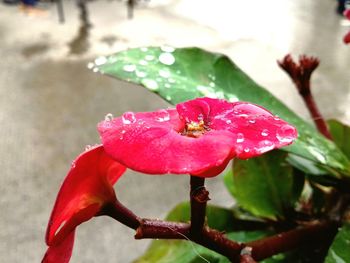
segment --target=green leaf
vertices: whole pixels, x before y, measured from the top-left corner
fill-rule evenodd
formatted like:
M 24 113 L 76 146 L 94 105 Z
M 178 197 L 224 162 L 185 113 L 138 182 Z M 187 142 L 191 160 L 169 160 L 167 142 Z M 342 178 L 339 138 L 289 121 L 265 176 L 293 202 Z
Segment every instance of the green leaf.
M 100 72 L 141 85 L 156 93 L 169 102 L 173 104 L 204 96 L 222 98 L 232 101 L 240 100 L 255 103 L 263 106 L 296 126 L 299 132 L 299 138 L 291 145 L 283 149 L 313 161 L 332 168 L 332 174 L 337 177 L 341 177 L 341 174 L 350 175 L 350 166 L 349 161 L 333 142 L 326 139 L 311 126 L 299 117 L 269 92 L 254 82 L 227 57 L 221 54 L 213 53 L 197 48 L 180 48 L 175 50 L 168 48 L 149 47 L 131 49 L 118 53 L 107 58 L 103 57 L 96 59 L 95 66 Z
M 325 263 L 345 263 L 350 262 L 350 224 L 345 224 L 345 225 L 341 227 L 332 244 L 328 252 L 328 254 L 326 258 Z
M 336 120 L 329 120 L 328 123 L 330 130 L 332 136 L 335 143 L 343 152 L 349 159 L 350 157 L 350 127 Z
M 247 160 L 234 160 L 232 170 L 224 176 L 225 183 L 231 193 L 242 207 L 254 215 L 272 219 L 283 218 L 285 212 L 292 208 L 299 195 L 302 184 L 293 177 L 293 169 L 285 161 L 286 153 L 279 151 L 272 151 L 262 156 Z M 297 182 L 298 187 L 295 186 Z

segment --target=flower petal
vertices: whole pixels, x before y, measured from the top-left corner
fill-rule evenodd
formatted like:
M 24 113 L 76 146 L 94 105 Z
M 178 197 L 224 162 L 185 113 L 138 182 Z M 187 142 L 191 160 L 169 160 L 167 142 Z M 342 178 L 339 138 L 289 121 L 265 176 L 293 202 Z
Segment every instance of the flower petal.
M 343 40 L 345 44 L 349 44 L 350 42 L 350 32 L 349 32 L 344 36 Z
M 155 112 L 133 113 L 133 118 L 129 115 L 116 118 L 111 121 L 103 121 L 97 126 L 100 133 L 105 150 L 109 154 L 119 162 L 132 169 L 138 171 L 151 174 L 156 174 L 173 173 L 177 174 L 190 173 L 196 173 L 212 167 L 218 167 L 225 162 L 228 157 L 232 158 L 233 154 L 229 142 L 233 140 L 233 135 L 229 132 L 222 132 L 212 131 L 207 133 L 199 138 L 193 138 L 181 135 L 185 125 L 184 121 L 180 119 L 176 110 L 166 110 L 168 114 L 164 121 L 164 110 Z M 125 121 L 125 118 L 132 121 Z
M 42 261 L 42 263 L 68 263 L 71 257 L 74 243 L 74 239 L 75 231 L 72 231 L 60 244 L 56 246 L 52 246 L 48 248 Z
M 57 197 L 56 202 L 49 221 L 46 236 L 46 243 L 51 246 L 59 244 L 63 240 L 81 223 L 88 220 L 97 214 L 103 205 L 116 199 L 115 194 L 113 189 L 113 185 L 124 172 L 126 168 L 109 157 L 105 152 L 101 145 L 89 150 L 80 155 L 72 164 L 72 166 L 62 185 Z

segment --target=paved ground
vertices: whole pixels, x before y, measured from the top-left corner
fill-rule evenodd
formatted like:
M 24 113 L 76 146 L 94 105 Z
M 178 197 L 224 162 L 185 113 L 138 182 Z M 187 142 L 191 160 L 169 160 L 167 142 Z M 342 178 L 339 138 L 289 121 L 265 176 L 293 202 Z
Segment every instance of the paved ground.
M 86 67 L 87 62 L 100 55 L 106 55 L 128 47 L 166 44 L 176 46 L 197 46 L 228 54 L 255 79 L 292 107 L 306 119 L 311 119 L 288 79 L 276 66 L 275 60 L 290 52 L 294 54 L 306 53 L 318 56 L 323 62 L 314 77 L 314 93 L 324 115 L 329 118 L 336 117 L 350 123 L 350 111 L 346 109 L 350 101 L 350 48 L 343 45 L 340 39 L 346 30 L 343 20 L 334 13 L 335 1 L 270 0 L 266 1 L 182 0 L 152 0 L 151 4 L 137 7 L 134 20 L 127 20 L 124 4 L 118 1 L 100 1 L 89 2 L 91 28 L 82 28 L 74 1 L 65 1 L 66 24 L 58 24 L 55 6 L 48 6 L 46 14 L 26 15 L 16 7 L 0 5 L 0 165 L 1 170 L 0 181 L 0 261 L 12 263 L 39 262 L 46 248 L 43 239 L 48 217 L 60 184 L 72 161 L 87 145 L 99 142 L 95 126 L 109 111 L 117 116 L 125 111 L 148 111 L 167 106 L 165 102 L 139 87 L 121 82 L 90 72 Z M 146 248 L 148 241 L 132 241 L 133 232 L 106 218 L 98 218 L 79 227 L 72 262 L 97 263 L 130 262 Z M 116 187 L 120 200 L 142 217 L 163 217 L 168 209 L 188 196 L 187 176 L 147 176 L 129 172 L 120 181 Z M 229 206 L 231 202 L 219 177 L 209 181 L 208 185 L 213 203 Z

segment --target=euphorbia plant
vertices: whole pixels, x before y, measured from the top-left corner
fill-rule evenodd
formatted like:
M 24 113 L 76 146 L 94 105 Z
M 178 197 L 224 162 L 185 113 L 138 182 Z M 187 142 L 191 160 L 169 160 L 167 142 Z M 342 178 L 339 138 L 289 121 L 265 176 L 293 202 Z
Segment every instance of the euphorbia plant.
M 103 57 L 96 60 L 95 66 L 99 71 L 140 84 L 162 96 L 177 107 L 148 112 L 128 112 L 114 119 L 110 114 L 97 126 L 103 143 L 78 156 L 60 189 L 49 223 L 46 241 L 49 247 L 43 262 L 68 262 L 71 254 L 76 226 L 94 216 L 107 215 L 127 226 L 136 230 L 135 238 L 172 239 L 167 242 L 156 240 L 139 262 L 193 262 L 198 259 L 211 262 L 255 262 L 265 259 L 269 262 L 321 262 L 326 258 L 326 263 L 338 258 L 346 262 L 350 257 L 341 247 L 346 246 L 348 231 L 346 211 L 349 205 L 348 192 L 350 170 L 348 146 L 344 146 L 346 134 L 350 134 L 350 129 L 337 122 L 330 122 L 330 131 L 320 115 L 316 116 L 321 134 L 302 120 L 265 90 L 257 85 L 225 57 L 198 49 L 174 49 L 166 47 L 132 49 L 107 58 Z M 121 204 L 114 193 L 113 185 L 127 168 L 147 174 L 190 174 L 190 201 L 179 205 L 171 211 L 166 220 L 144 219 L 137 216 Z M 289 56 L 279 63 L 290 75 L 309 107 L 310 96 L 314 104 L 310 90 L 310 79 L 312 71 L 318 66 L 318 60 L 302 56 L 299 66 Z M 223 208 L 206 205 L 210 195 L 205 186 L 205 178 L 219 176 L 232 159 L 234 163 L 224 176 L 224 182 L 238 203 L 234 208 Z M 326 256 L 338 226 L 344 225 L 334 242 Z M 195 249 L 188 245 L 189 240 L 199 245 Z M 256 104 L 261 104 L 273 112 L 267 110 Z M 340 149 L 332 142 L 333 137 Z

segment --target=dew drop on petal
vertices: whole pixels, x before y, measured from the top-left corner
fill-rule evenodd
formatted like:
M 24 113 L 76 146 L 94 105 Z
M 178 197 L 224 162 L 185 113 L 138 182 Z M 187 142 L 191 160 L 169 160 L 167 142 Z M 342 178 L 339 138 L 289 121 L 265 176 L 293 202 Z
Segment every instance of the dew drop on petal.
M 131 72 L 135 71 L 136 67 L 135 65 L 131 64 L 129 65 L 125 65 L 123 66 L 123 70 L 127 72 Z
M 74 169 L 76 166 L 76 164 L 74 160 L 71 164 L 71 168 Z
M 260 142 L 259 141 L 258 148 L 258 152 L 263 153 L 264 153 L 273 149 L 274 149 L 275 145 L 274 143 L 268 140 L 264 140 Z
M 250 149 L 248 148 L 244 148 L 243 152 L 244 151 L 246 153 L 250 152 Z
M 85 147 L 85 151 L 89 151 L 92 147 L 91 145 L 86 145 Z
M 294 127 L 287 124 L 286 124 L 282 126 L 277 130 L 276 137 L 280 142 L 285 143 L 289 143 L 293 141 L 295 137 L 296 133 L 295 134 L 295 129 Z
M 256 120 L 255 119 L 251 119 L 247 121 L 250 123 L 253 124 L 257 123 L 256 122 Z
M 168 111 L 163 109 L 164 110 L 159 110 L 157 113 L 156 121 L 157 120 L 159 122 L 163 122 L 168 121 L 170 120 L 170 116 Z
M 238 133 L 237 136 L 236 142 L 239 143 L 245 142 L 244 141 L 244 135 L 242 133 Z M 246 149 L 250 150 L 247 148 L 246 148 Z
M 104 120 L 107 121 L 112 121 L 114 117 L 112 113 L 108 113 L 107 115 L 106 113 Z
M 122 116 L 122 120 L 123 124 L 124 124 L 128 125 L 136 122 L 136 118 L 134 113 L 132 112 L 125 112 Z
M 231 124 L 232 122 L 229 118 L 227 121 L 226 119 L 226 124 Z
M 265 137 L 269 135 L 269 131 L 267 129 L 263 129 L 261 133 L 261 135 Z
M 162 53 L 159 57 L 159 61 L 164 64 L 166 65 L 170 65 L 174 64 L 175 60 L 175 57 L 170 53 Z

